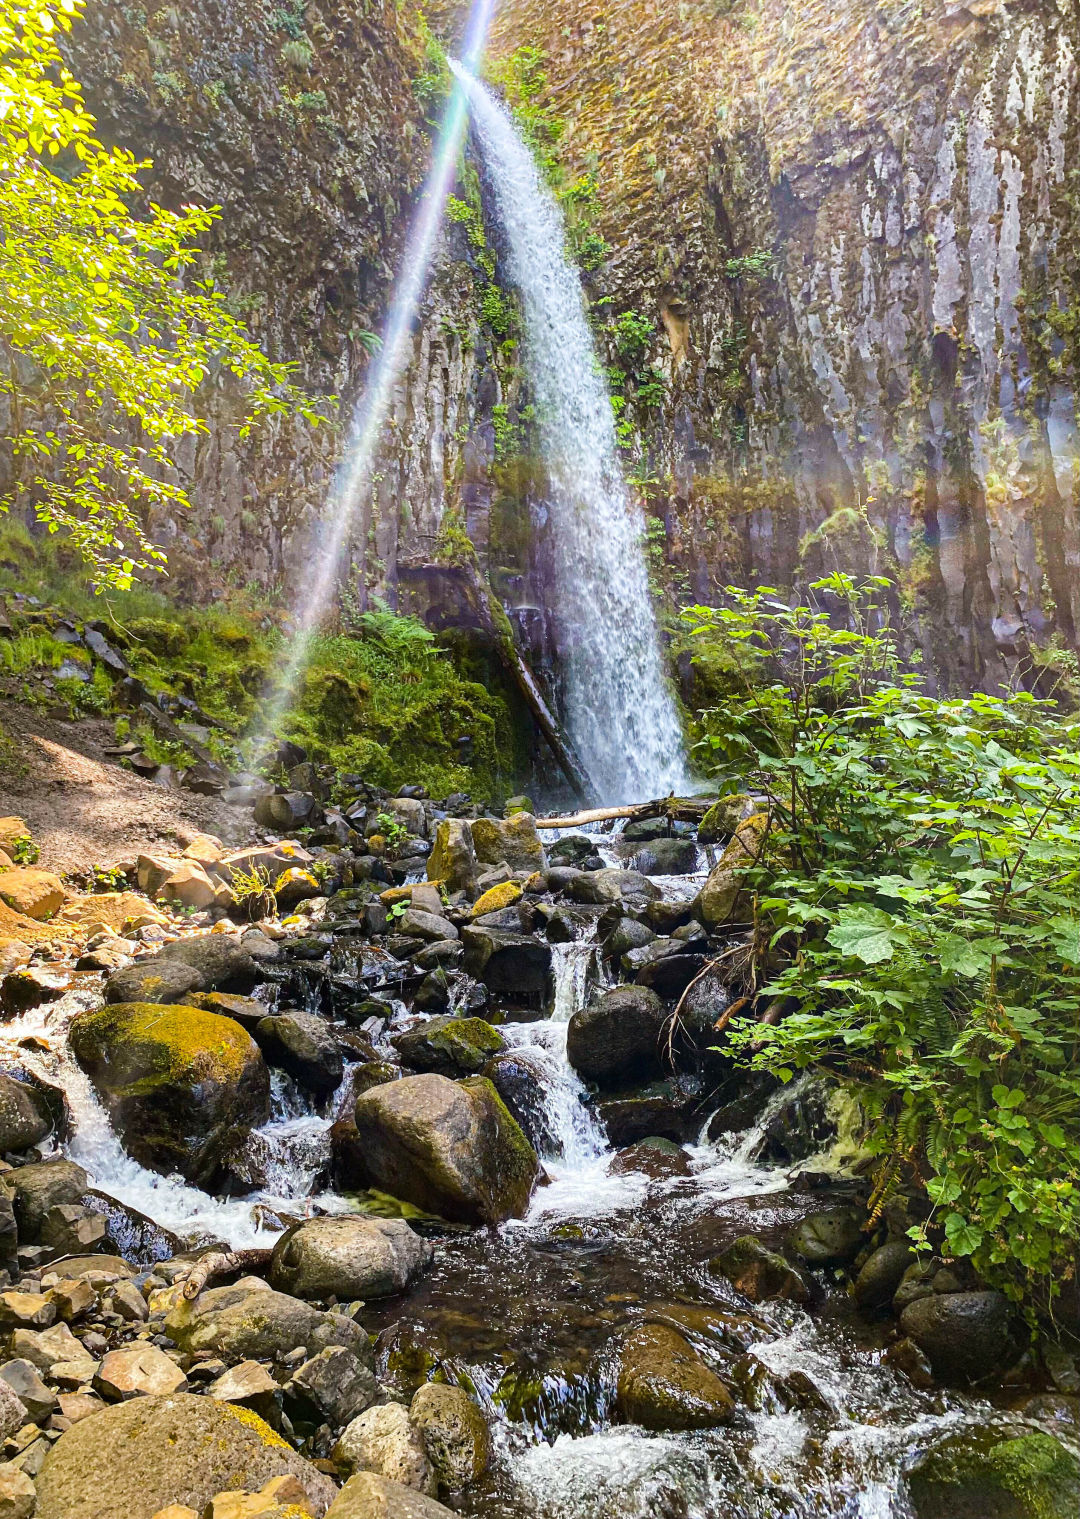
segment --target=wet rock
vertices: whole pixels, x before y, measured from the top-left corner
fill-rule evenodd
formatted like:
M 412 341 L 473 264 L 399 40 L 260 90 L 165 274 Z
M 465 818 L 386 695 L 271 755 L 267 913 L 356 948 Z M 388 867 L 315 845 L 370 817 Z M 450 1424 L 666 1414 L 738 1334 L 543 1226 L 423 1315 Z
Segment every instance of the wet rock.
M 727 1277 L 740 1293 L 755 1302 L 782 1299 L 804 1304 L 810 1298 L 807 1286 L 799 1274 L 782 1255 L 769 1249 L 756 1236 L 748 1235 L 736 1240 L 709 1263 L 711 1270 Z
M 554 1147 L 556 1137 L 548 1115 L 543 1068 L 526 1052 L 511 1048 L 495 1056 L 483 1069 L 482 1074 L 489 1079 L 537 1153 L 550 1153 Z
M 147 1344 L 141 1346 L 115 1350 L 104 1356 L 93 1382 L 94 1389 L 107 1401 L 116 1402 L 138 1397 L 166 1395 L 183 1391 L 187 1385 L 187 1378 L 176 1362 L 155 1346 Z
M 574 834 L 564 834 L 551 845 L 547 849 L 549 861 L 552 866 L 573 866 L 580 865 L 582 861 L 595 854 L 596 848 L 596 840 L 586 835 Z
M 273 793 L 261 796 L 256 802 L 254 808 L 254 820 L 260 827 L 287 832 L 300 828 L 320 826 L 324 819 L 324 811 L 318 799 L 310 793 L 299 791 L 284 793 Z
M 655 931 L 643 923 L 629 917 L 621 917 L 608 937 L 604 941 L 604 951 L 611 959 L 619 959 L 631 951 L 649 945 L 657 938 Z
M 109 975 L 104 986 L 105 1002 L 124 1004 L 147 1002 L 157 1004 L 184 1003 L 191 993 L 202 991 L 205 984 L 199 972 L 188 965 L 168 962 L 156 956 L 120 968 Z
M 190 966 L 202 975 L 205 990 L 249 993 L 260 979 L 259 967 L 243 943 L 238 941 L 228 934 L 200 934 L 176 940 L 164 946 L 158 958 Z
M 407 936 L 421 939 L 428 942 L 454 940 L 458 939 L 458 931 L 446 918 L 414 908 L 408 908 L 400 917 L 397 924 L 398 931 Z
M 76 1424 L 61 1437 L 47 1457 L 38 1479 L 38 1506 L 35 1519 L 149 1519 L 169 1504 L 184 1504 L 200 1512 L 218 1493 L 229 1490 L 259 1491 L 271 1478 L 291 1474 L 300 1481 L 315 1514 L 323 1514 L 335 1495 L 334 1482 L 301 1457 L 253 1413 L 209 1398 L 180 1393 L 165 1397 L 144 1397 L 116 1405 Z
M 711 870 L 695 904 L 695 914 L 708 929 L 713 930 L 733 919 L 737 920 L 746 915 L 747 901 L 744 892 L 745 870 L 756 861 L 762 850 L 769 824 L 767 814 L 755 813 L 740 825 L 715 867 Z
M 21 1401 L 31 1422 L 41 1424 L 50 1417 L 57 1407 L 56 1395 L 42 1380 L 37 1367 L 27 1360 L 17 1358 L 0 1365 L 0 1377 Z
M 719 798 L 707 811 L 698 827 L 697 834 L 698 841 L 704 845 L 711 845 L 734 834 L 742 824 L 754 813 L 755 805 L 752 798 L 744 793 Z
M 596 1105 L 612 1146 L 620 1147 L 632 1145 L 653 1135 L 681 1144 L 693 1138 L 700 1124 L 700 1106 L 704 1091 L 701 1079 L 688 1075 L 679 1075 L 640 1086 L 608 1093 Z
M 193 1303 L 183 1298 L 166 1313 L 166 1333 L 184 1350 L 190 1353 L 207 1350 L 228 1359 L 273 1359 L 304 1345 L 311 1354 L 333 1345 L 342 1345 L 364 1359 L 368 1350 L 368 1338 L 356 1322 L 339 1314 L 320 1312 L 304 1302 L 268 1288 L 265 1283 L 244 1279 L 231 1286 L 204 1291 Z
M 268 1061 L 289 1073 L 303 1086 L 317 1095 L 325 1096 L 336 1090 L 341 1082 L 344 1068 L 341 1052 L 337 1041 L 325 1022 L 314 1014 L 291 1010 L 281 1014 L 263 1017 L 255 1028 L 255 1039 Z
M 342 1301 L 375 1299 L 398 1294 L 432 1259 L 432 1247 L 418 1236 L 403 1220 L 356 1216 L 330 1217 L 306 1221 L 289 1229 L 275 1244 L 269 1275 L 275 1289 L 304 1298 L 324 1300 L 333 1296 Z
M 589 1006 L 575 1013 L 570 1021 L 567 1042 L 567 1055 L 572 1066 L 584 1079 L 609 1088 L 636 1077 L 649 1075 L 660 1070 L 662 1056 L 661 1037 L 666 1015 L 663 1005 L 656 993 L 644 987 L 623 986 L 607 992 Z
M 464 957 L 463 945 L 456 940 L 434 941 L 414 956 L 414 962 L 418 968 L 425 970 L 458 968 Z
M 62 1158 L 23 1166 L 5 1174 L 4 1181 L 13 1193 L 13 1206 L 21 1241 L 36 1241 L 48 1210 L 57 1205 L 77 1203 L 88 1189 L 87 1171 L 75 1163 Z
M 0 976 L 4 976 L 26 964 L 31 960 L 33 951 L 29 945 L 20 940 L 0 935 Z
M 43 1095 L 35 1088 L 0 1072 L 0 1152 L 17 1152 L 39 1144 L 52 1129 L 52 1118 Z
M 904 1241 L 889 1241 L 874 1251 L 863 1264 L 855 1281 L 853 1291 L 856 1302 L 864 1311 L 874 1311 L 888 1307 L 906 1271 L 915 1258 L 915 1251 Z
M 655 1431 L 711 1428 L 730 1422 L 736 1406 L 729 1390 L 685 1339 L 674 1330 L 660 1324 L 645 1324 L 632 1331 L 621 1348 L 616 1389 L 616 1411 L 622 1420 Z
M 70 1026 L 71 1047 L 77 1059 L 91 1077 L 130 1153 L 142 1164 L 167 1172 L 178 1170 L 191 1181 L 209 1185 L 249 1130 L 269 1117 L 269 1076 L 262 1056 L 250 1035 L 233 1021 L 194 1007 L 140 1003 L 110 1005 L 96 1012 L 80 1014 Z
M 490 887 L 478 898 L 472 909 L 472 918 L 481 918 L 487 914 L 503 910 L 516 904 L 522 897 L 522 887 L 518 882 L 511 880 Z
M 515 932 L 472 923 L 464 928 L 461 935 L 465 948 L 465 969 L 483 982 L 493 995 L 508 1008 L 542 1013 L 549 1007 L 554 993 L 551 946 L 546 941 Z
M 310 871 L 298 866 L 291 866 L 280 874 L 273 883 L 273 893 L 279 911 L 283 914 L 292 912 L 300 903 L 316 898 L 323 894 L 323 888 L 318 880 Z
M 649 1136 L 619 1151 L 609 1167 L 613 1174 L 643 1174 L 657 1180 L 692 1175 L 692 1169 L 689 1158 L 681 1146 L 670 1140 L 657 1136 Z
M 373 1473 L 364 1471 L 356 1474 L 343 1487 L 326 1515 L 326 1519 L 452 1519 L 451 1511 L 434 1499 Z
M 912 1340 L 904 1338 L 895 1342 L 884 1351 L 883 1360 L 886 1364 L 904 1374 L 916 1387 L 928 1389 L 934 1386 L 933 1370 L 928 1359 L 916 1343 Z
M 716 1024 L 730 1005 L 732 1000 L 731 993 L 720 976 L 715 972 L 706 972 L 689 988 L 681 1009 L 680 1016 L 684 1026 L 692 1035 L 704 1042 L 714 1033 Z
M 427 860 L 426 873 L 429 881 L 443 883 L 450 894 L 462 890 L 470 896 L 474 895 L 478 866 L 469 824 L 461 819 L 449 818 L 438 823 L 432 850 Z
M 660 890 L 648 877 L 635 871 L 616 868 L 605 868 L 597 871 L 586 872 L 572 879 L 566 887 L 568 895 L 575 901 L 587 904 L 603 904 L 633 900 L 646 901 L 660 896 Z
M 1072 1519 L 1080 1507 L 1080 1463 L 1075 1454 L 1048 1433 L 1032 1432 L 1016 1435 L 993 1424 L 949 1435 L 917 1460 L 908 1477 L 908 1486 L 917 1519 Z
M 867 1219 L 864 1211 L 854 1207 L 836 1207 L 812 1214 L 796 1227 L 788 1237 L 788 1247 L 811 1267 L 845 1263 L 853 1259 L 865 1242 L 863 1226 Z
M 990 1290 L 923 1297 L 904 1308 L 900 1321 L 902 1333 L 916 1343 L 928 1357 L 936 1375 L 946 1381 L 970 1382 L 1007 1368 L 1017 1356 L 1012 1315 L 1008 1302 L 1002 1294 Z
M 318 1422 L 325 1421 L 340 1429 L 380 1399 L 382 1395 L 370 1365 L 363 1362 L 354 1352 L 342 1347 L 328 1347 L 302 1364 L 293 1374 L 285 1389 L 287 1401 L 302 1413 L 313 1411 Z
M 1080 1397 L 1055 1392 L 1036 1396 L 1023 1406 L 1023 1416 L 1046 1426 L 1050 1433 L 1075 1445 L 1080 1442 Z
M 474 850 L 478 864 L 490 866 L 505 864 L 511 871 L 532 873 L 545 871 L 547 863 L 545 853 L 537 832 L 534 818 L 527 812 L 518 812 L 502 820 L 487 818 L 476 819 L 471 826 Z
M 662 999 L 673 1000 L 679 998 L 702 969 L 705 960 L 701 953 L 686 953 L 680 941 L 673 939 L 657 939 L 654 943 L 629 953 L 623 960 L 638 985 L 653 989 Z
M 697 863 L 697 846 L 693 839 L 669 838 L 658 838 L 652 841 L 638 845 L 630 855 L 632 867 L 645 876 L 685 875 L 694 871 Z
M 359 1470 L 373 1471 L 391 1481 L 431 1496 L 437 1491 L 437 1480 L 434 1469 L 427 1456 L 420 1433 L 411 1423 L 407 1409 L 395 1402 L 367 1409 L 352 1421 L 342 1435 L 334 1451 L 335 1460 L 350 1473 Z
M 505 1049 L 505 1040 L 492 1026 L 481 1019 L 448 1016 L 433 1018 L 392 1038 L 392 1042 L 406 1064 L 417 1070 L 451 1076 L 480 1073 L 489 1061 Z
M 363 1144 L 368 1179 L 378 1188 L 452 1221 L 494 1224 L 524 1212 L 539 1170 L 536 1155 L 489 1080 L 474 1076 L 459 1084 L 434 1074 L 411 1077 L 364 1093 L 356 1103 L 356 1126 Z
M 492 1440 L 486 1421 L 479 1408 L 461 1387 L 429 1382 L 417 1390 L 409 1409 L 410 1421 L 421 1437 L 428 1459 L 435 1471 L 440 1491 L 454 1492 L 467 1487 L 481 1477 L 492 1463 Z
M 25 866 L 0 870 L 0 901 L 15 912 L 36 921 L 41 921 L 53 917 L 63 905 L 65 897 L 64 888 L 59 878 L 47 871 Z

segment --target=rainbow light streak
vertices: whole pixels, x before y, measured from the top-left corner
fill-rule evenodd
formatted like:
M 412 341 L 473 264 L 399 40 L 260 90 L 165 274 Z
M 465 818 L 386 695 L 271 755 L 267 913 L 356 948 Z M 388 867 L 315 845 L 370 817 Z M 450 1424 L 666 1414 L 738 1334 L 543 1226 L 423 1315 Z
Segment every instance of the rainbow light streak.
M 467 119 L 466 95 L 456 81 L 440 125 L 433 161 L 407 241 L 402 268 L 378 353 L 355 411 L 332 499 L 330 530 L 318 550 L 306 596 L 293 637 L 293 648 L 273 705 L 263 725 L 264 735 L 272 735 L 289 703 L 311 639 L 330 600 L 355 512 L 370 477 L 371 466 L 384 428 L 394 387 L 410 359 L 413 327 L 426 286 L 435 245 L 442 226 L 446 200 L 453 183 Z M 473 0 L 462 55 L 471 74 L 480 66 L 497 0 Z

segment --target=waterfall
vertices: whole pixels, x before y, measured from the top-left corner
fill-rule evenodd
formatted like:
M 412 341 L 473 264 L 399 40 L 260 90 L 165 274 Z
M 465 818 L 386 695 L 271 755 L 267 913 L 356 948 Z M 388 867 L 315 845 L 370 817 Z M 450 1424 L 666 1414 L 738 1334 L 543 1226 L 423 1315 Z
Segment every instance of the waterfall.
M 621 477 L 612 408 L 593 345 L 578 275 L 566 256 L 560 213 L 510 115 L 470 74 L 454 63 L 450 64 L 465 91 L 507 241 L 509 274 L 521 292 L 525 318 L 525 347 L 549 481 L 554 564 L 554 620 L 564 679 L 564 705 L 567 730 L 599 797 L 613 801 L 643 800 L 686 788 L 687 774 L 676 705 L 667 687 L 641 541 L 641 527 Z

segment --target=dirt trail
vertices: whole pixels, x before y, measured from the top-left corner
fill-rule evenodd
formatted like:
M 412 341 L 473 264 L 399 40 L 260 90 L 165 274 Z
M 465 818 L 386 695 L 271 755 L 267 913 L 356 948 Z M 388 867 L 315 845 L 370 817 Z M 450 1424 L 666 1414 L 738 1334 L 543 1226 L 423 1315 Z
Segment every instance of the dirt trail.
M 250 812 L 178 789 L 167 789 L 135 775 L 104 755 L 104 749 L 114 743 L 112 724 L 104 720 L 62 721 L 14 703 L 0 701 L 0 724 L 16 748 L 14 766 L 0 755 L 0 815 L 17 814 L 25 819 L 41 852 L 40 865 L 64 874 L 96 865 L 107 867 L 132 858 L 138 851 L 181 847 L 197 832 L 209 832 L 229 843 L 244 844 L 254 831 Z

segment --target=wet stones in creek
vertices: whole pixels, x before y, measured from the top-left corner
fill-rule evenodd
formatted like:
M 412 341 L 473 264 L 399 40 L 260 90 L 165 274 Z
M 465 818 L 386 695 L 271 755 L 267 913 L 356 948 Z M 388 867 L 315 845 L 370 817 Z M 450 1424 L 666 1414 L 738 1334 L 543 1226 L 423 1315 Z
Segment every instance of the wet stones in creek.
M 289 1229 L 275 1244 L 269 1276 L 274 1289 L 302 1298 L 324 1300 L 334 1297 L 341 1301 L 378 1299 L 399 1293 L 432 1260 L 433 1248 L 400 1219 L 383 1219 L 366 1216 L 337 1216 L 306 1221 Z
M 567 1042 L 568 1060 L 581 1077 L 609 1089 L 627 1081 L 659 1073 L 661 1066 L 661 1038 L 666 1015 L 663 1004 L 655 992 L 645 987 L 622 986 L 605 993 L 589 1006 L 576 1012 L 570 1020 Z
M 366 1092 L 356 1102 L 355 1119 L 365 1173 L 355 1184 L 371 1185 L 449 1220 L 473 1224 L 496 1223 L 524 1213 L 540 1168 L 534 1151 L 490 1081 L 478 1076 L 456 1083 L 434 1073 L 407 1078 Z
M 482 1071 L 489 1061 L 505 1049 L 505 1041 L 495 1028 L 482 1019 L 442 1016 L 433 1018 L 393 1037 L 392 1042 L 406 1064 L 415 1070 L 450 1076 L 476 1074 Z
M 254 1031 L 254 1037 L 270 1064 L 277 1066 L 293 1076 L 299 1084 L 318 1096 L 327 1096 L 340 1086 L 343 1074 L 343 1058 L 336 1039 L 327 1024 L 314 1014 L 292 1010 L 280 1014 L 262 1017 Z
M 0 1153 L 18 1152 L 38 1144 L 52 1129 L 52 1119 L 44 1095 L 36 1088 L 0 1072 Z
M 1018 1356 L 1019 1349 L 1010 1307 L 1003 1295 L 992 1290 L 929 1295 L 910 1303 L 899 1316 L 902 1333 L 917 1345 L 929 1359 L 936 1376 L 946 1381 L 963 1384 L 1006 1370 Z
M 158 1003 L 181 1002 L 191 992 L 225 991 L 248 993 L 260 978 L 259 965 L 243 946 L 224 934 L 203 934 L 177 940 L 165 946 L 159 953 L 113 972 L 105 982 L 105 1000 L 112 1003 L 146 1002 Z
M 465 950 L 465 970 L 483 983 L 504 1008 L 541 1017 L 550 1009 L 554 994 L 551 947 L 546 941 L 510 929 L 476 923 L 465 926 L 461 935 Z
M 809 1296 L 807 1285 L 800 1275 L 782 1255 L 769 1249 L 756 1236 L 748 1235 L 739 1238 L 708 1263 L 710 1271 L 727 1277 L 735 1288 L 751 1301 L 761 1302 L 773 1299 L 783 1299 L 804 1304 Z
M 113 1005 L 77 1016 L 70 1029 L 71 1046 L 76 1058 L 90 1076 L 129 1152 L 142 1164 L 165 1173 L 176 1170 L 193 1182 L 209 1187 L 220 1176 L 229 1156 L 253 1127 L 266 1120 L 270 1112 L 269 1075 L 264 1061 L 251 1036 L 232 1020 L 191 1006 L 140 1003 Z
M 621 1348 L 617 1373 L 616 1410 L 622 1420 L 654 1431 L 705 1429 L 728 1423 L 735 1412 L 735 1402 L 728 1388 L 684 1338 L 673 1329 L 662 1324 L 644 1324 L 631 1332 Z
M 1080 1464 L 1075 1453 L 1048 1433 L 1032 1431 L 1017 1435 L 992 1424 L 951 1434 L 919 1458 L 907 1478 L 916 1519 L 1072 1519 L 1080 1509 Z

